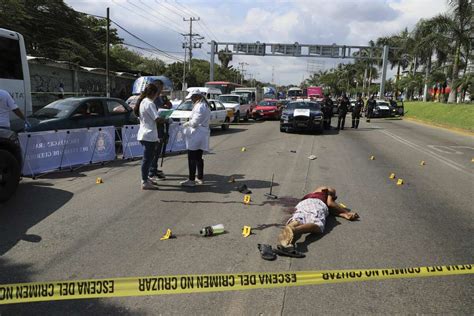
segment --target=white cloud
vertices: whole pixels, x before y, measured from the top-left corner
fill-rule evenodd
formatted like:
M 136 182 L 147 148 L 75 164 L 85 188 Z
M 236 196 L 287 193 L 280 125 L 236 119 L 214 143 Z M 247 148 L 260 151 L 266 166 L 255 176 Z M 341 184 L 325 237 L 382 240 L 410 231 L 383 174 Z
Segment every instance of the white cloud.
M 203 21 L 194 24 L 194 30 L 207 37 L 206 42 L 212 37 L 224 42 L 278 42 L 282 43 L 329 44 L 365 45 L 370 39 L 375 40 L 379 37 L 392 35 L 407 27 L 411 29 L 420 18 L 428 18 L 448 10 L 445 0 L 301 0 L 178 0 L 179 4 L 172 0 L 166 0 L 166 3 L 172 5 L 175 12 L 166 9 L 158 3 L 164 1 L 140 0 L 147 5 L 157 10 L 151 10 L 145 6 L 142 11 L 131 5 L 125 0 L 103 1 L 65 0 L 76 10 L 103 15 L 107 6 L 111 6 L 112 18 L 128 29 L 156 46 L 168 51 L 181 51 L 182 37 L 167 28 L 178 28 L 187 30 L 188 25 L 175 13 L 179 12 L 186 16 L 199 15 Z M 272 77 L 272 65 L 277 83 L 284 84 L 298 84 L 304 76 L 308 78 L 307 67 L 307 59 L 274 57 L 234 56 L 232 64 L 236 65 L 241 61 L 249 63 L 249 71 L 257 75 L 258 80 L 270 81 Z M 194 52 L 201 58 L 207 58 L 208 46 L 203 50 Z M 342 60 L 325 60 L 326 66 L 331 67 Z M 128 0 L 139 6 L 139 0 Z M 159 19 L 159 13 L 167 17 Z M 137 16 L 137 12 L 147 18 Z M 123 32 L 119 32 L 120 36 L 125 36 Z

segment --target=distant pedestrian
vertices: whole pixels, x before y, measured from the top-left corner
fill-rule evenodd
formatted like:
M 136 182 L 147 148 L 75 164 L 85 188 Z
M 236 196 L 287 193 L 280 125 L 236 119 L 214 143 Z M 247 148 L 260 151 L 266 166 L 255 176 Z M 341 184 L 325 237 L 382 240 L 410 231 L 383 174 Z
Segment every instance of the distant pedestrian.
M 183 124 L 186 144 L 188 152 L 189 179 L 180 183 L 182 186 L 191 187 L 195 186 L 196 184 L 203 184 L 204 170 L 204 162 L 202 157 L 204 151 L 209 151 L 209 144 L 210 132 L 209 123 L 211 114 L 209 106 L 207 102 L 199 90 L 195 90 L 188 95 L 191 99 L 193 103 L 191 114 L 189 121 Z M 197 171 L 197 179 L 196 176 L 196 169 Z
M 344 93 L 340 101 L 338 109 L 338 122 L 337 129 L 340 130 L 344 130 L 345 123 L 345 119 L 350 105 L 350 101 L 349 100 L 345 94 Z
M 364 107 L 364 102 L 362 99 L 362 98 L 361 94 L 359 94 L 354 106 L 352 113 L 352 128 L 353 128 L 357 129 L 359 125 L 360 117 L 361 112 Z
M 328 94 L 326 94 L 323 100 L 323 105 L 322 109 L 323 117 L 323 123 L 324 129 L 330 129 L 331 125 L 331 120 L 333 109 L 333 102 Z
M 373 115 L 373 110 L 375 109 L 376 103 L 375 99 L 373 94 L 367 102 L 366 107 L 366 121 L 369 122 Z
M 137 101 L 137 103 L 134 109 L 134 113 L 139 117 L 140 123 L 137 139 L 144 146 L 144 151 L 141 168 L 142 186 L 142 190 L 155 190 L 159 188 L 151 181 L 153 175 L 151 172 L 151 164 L 155 157 L 157 150 L 158 138 L 157 123 L 162 122 L 157 109 L 153 101 L 159 93 L 157 87 L 152 84 L 148 84 L 143 91 Z
M 7 91 L 0 89 L 0 128 L 6 129 L 10 129 L 10 112 L 14 113 L 21 119 L 25 122 L 25 128 L 30 126 L 23 113 L 18 107 L 15 102 L 11 96 Z

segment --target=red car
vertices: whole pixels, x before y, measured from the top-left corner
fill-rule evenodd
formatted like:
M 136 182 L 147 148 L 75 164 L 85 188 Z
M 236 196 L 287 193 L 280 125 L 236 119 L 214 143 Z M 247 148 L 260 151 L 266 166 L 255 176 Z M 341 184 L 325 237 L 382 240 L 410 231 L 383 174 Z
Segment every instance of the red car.
M 263 99 L 263 100 L 259 102 L 252 112 L 252 118 L 256 120 L 261 119 L 275 119 L 279 120 L 280 118 L 281 113 L 281 109 L 278 104 L 278 100 L 276 99 Z

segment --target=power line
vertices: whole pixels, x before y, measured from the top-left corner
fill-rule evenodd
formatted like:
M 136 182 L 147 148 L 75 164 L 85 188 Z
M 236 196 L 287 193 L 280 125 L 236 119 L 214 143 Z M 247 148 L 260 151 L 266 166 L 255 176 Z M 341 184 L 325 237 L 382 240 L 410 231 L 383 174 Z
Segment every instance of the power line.
M 178 28 L 178 30 L 183 26 L 179 25 L 170 19 L 169 19 L 165 16 L 158 12 L 155 13 L 157 14 L 173 24 L 173 26 Z M 138 1 L 142 4 L 142 5 L 146 7 L 152 11 L 155 11 L 155 9 L 146 4 L 141 0 Z M 145 10 L 140 8 L 141 10 L 147 12 L 145 13 L 150 14 L 154 15 L 150 12 L 148 12 Z M 130 0 L 127 1 L 131 3 L 129 4 L 133 4 L 130 1 Z M 134 5 L 135 6 L 139 8 L 138 6 Z
M 175 10 L 171 5 L 168 9 L 168 6 L 165 6 L 165 3 L 168 4 L 167 2 L 164 2 L 160 4 L 157 0 L 154 1 L 159 5 L 160 5 L 165 9 L 182 18 L 186 17 L 187 15 L 184 11 L 177 9 L 180 11 Z M 184 14 L 183 16 L 180 12 L 183 12 Z
M 200 25 L 205 34 L 206 33 L 207 33 L 208 37 L 217 41 L 218 41 L 217 36 L 215 36 L 215 35 L 205 22 L 206 21 L 202 20 L 202 25 Z M 182 11 L 186 14 L 190 16 L 195 15 L 200 16 L 196 12 L 192 10 L 183 4 L 180 3 L 176 0 L 175 2 L 178 6 L 182 8 L 181 12 Z M 206 30 L 207 28 L 207 32 Z
M 134 13 L 134 14 L 139 16 L 152 23 L 156 23 L 170 30 L 179 34 L 181 33 L 171 28 L 164 24 L 160 23 L 160 21 L 152 20 L 149 17 L 145 16 L 139 12 L 138 13 L 134 10 L 131 9 L 133 8 L 126 7 L 122 5 L 114 0 L 111 0 L 111 2 L 120 7 L 124 9 L 129 12 Z
M 143 47 L 128 43 L 125 42 L 120 45 L 123 45 L 128 46 L 143 50 L 154 53 L 155 51 L 154 49 Z M 183 54 L 183 52 L 181 51 L 164 51 L 168 54 Z
M 112 19 L 111 22 L 128 34 L 140 41 L 151 47 L 157 51 L 162 53 L 164 55 L 170 59 L 171 59 L 182 62 L 182 60 L 172 55 L 171 55 L 160 49 L 151 44 L 150 44 L 136 35 L 132 33 L 114 21 Z

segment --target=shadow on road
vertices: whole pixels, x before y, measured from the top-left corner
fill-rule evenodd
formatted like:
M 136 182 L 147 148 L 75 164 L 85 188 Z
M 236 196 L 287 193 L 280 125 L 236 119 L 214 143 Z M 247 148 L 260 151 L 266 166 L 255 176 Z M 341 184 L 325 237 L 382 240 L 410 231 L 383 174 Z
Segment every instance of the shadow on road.
M 325 227 L 324 232 L 323 234 L 310 234 L 306 235 L 304 240 L 301 242 L 296 242 L 296 246 L 297 250 L 304 253 L 308 252 L 308 245 L 319 240 L 331 232 L 333 228 L 341 224 L 340 223 L 334 216 L 328 216 L 327 219 Z
M 50 184 L 43 183 L 39 182 L 21 183 L 16 193 L 8 202 L 1 204 L 0 221 L 0 255 L 4 255 L 9 250 L 17 244 L 20 240 L 37 243 L 41 242 L 41 236 L 26 233 L 32 227 L 37 224 L 50 215 L 66 203 L 72 198 L 73 194 L 69 192 L 50 187 Z
M 226 130 L 218 129 L 211 129 L 211 135 L 218 135 L 229 134 L 233 134 L 242 132 L 246 131 L 246 129 L 230 127 L 230 128 Z
M 204 174 L 204 184 L 193 187 L 181 187 L 178 180 L 186 180 L 188 175 L 181 175 L 167 174 L 167 179 L 172 179 L 176 182 L 166 181 L 161 181 L 158 185 L 160 191 L 181 191 L 190 193 L 195 192 L 207 192 L 224 194 L 228 194 L 232 192 L 238 192 L 237 188 L 244 184 L 250 189 L 270 188 L 271 181 L 249 179 L 245 179 L 245 175 L 241 174 L 235 174 L 227 176 L 214 174 Z M 197 203 L 242 203 L 240 202 L 231 202 L 209 201 L 194 201 Z M 231 176 L 234 178 L 235 182 L 230 183 L 229 180 Z M 175 202 L 191 203 L 191 201 L 177 201 Z M 273 182 L 274 187 L 280 184 Z M 171 201 L 167 201 L 163 200 L 163 202 L 173 202 Z

